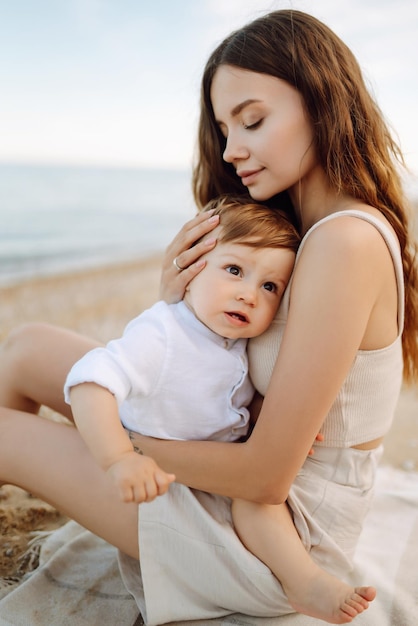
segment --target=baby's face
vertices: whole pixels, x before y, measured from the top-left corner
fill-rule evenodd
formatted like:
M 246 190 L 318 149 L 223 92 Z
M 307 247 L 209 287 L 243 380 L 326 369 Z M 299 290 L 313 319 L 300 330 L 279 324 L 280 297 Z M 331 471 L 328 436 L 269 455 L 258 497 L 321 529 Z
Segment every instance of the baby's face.
M 186 303 L 194 312 L 198 319 L 219 335 L 233 339 L 254 337 L 265 331 L 275 316 L 284 291 L 288 283 L 295 262 L 295 253 L 287 248 L 260 248 L 238 243 L 225 243 L 219 242 L 215 248 L 205 255 L 206 266 L 189 284 L 184 299 Z

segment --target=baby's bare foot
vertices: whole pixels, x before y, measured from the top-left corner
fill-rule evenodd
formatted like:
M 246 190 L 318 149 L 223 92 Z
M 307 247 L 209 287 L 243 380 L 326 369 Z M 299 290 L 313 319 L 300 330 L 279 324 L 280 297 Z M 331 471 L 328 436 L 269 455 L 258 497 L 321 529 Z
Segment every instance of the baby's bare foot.
M 376 590 L 372 587 L 360 587 L 354 588 L 327 573 L 318 569 L 313 577 L 304 577 L 297 589 L 285 589 L 289 602 L 296 611 L 334 624 L 342 624 L 351 622 L 356 616 L 368 608 L 370 603 L 376 597 Z

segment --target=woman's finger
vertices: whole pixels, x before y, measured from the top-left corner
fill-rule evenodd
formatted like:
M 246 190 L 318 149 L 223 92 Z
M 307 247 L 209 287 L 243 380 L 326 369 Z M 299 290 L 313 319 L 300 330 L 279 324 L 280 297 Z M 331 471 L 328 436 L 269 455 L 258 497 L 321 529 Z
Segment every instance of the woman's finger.
M 180 301 L 183 299 L 187 286 L 194 277 L 206 266 L 206 260 L 199 259 L 199 260 L 180 272 L 175 269 L 175 275 L 170 279 L 166 280 L 170 272 L 166 272 L 162 277 L 159 295 L 160 299 L 168 303 L 175 303 Z
M 204 261 L 200 261 L 200 257 L 215 247 L 217 238 L 210 236 L 191 247 L 193 243 L 215 228 L 219 222 L 219 216 L 208 216 L 204 214 L 204 220 L 201 214 L 186 224 L 167 249 L 164 257 L 160 285 L 160 298 L 169 303 L 178 302 L 183 298 L 187 284 L 204 268 Z
M 217 226 L 219 222 L 219 216 L 208 216 L 209 212 L 200 214 L 185 224 L 173 240 L 166 249 L 163 264 L 163 269 L 168 270 L 174 259 L 182 255 L 185 251 L 192 250 L 191 246 L 198 240 Z M 180 267 L 187 267 L 192 262 L 198 258 L 197 256 L 192 254 L 186 260 L 182 259 L 183 264 L 179 263 Z
M 216 245 L 216 238 L 210 236 L 194 246 L 182 252 L 173 259 L 172 266 L 175 272 L 182 272 L 199 259 Z

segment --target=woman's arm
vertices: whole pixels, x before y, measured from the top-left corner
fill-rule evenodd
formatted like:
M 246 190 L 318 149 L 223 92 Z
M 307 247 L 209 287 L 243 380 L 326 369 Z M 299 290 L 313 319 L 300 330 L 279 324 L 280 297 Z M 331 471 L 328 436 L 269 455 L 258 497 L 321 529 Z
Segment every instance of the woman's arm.
M 164 469 L 176 473 L 177 481 L 206 491 L 261 502 L 276 503 L 284 501 L 297 472 L 300 468 L 349 370 L 358 349 L 377 330 L 370 320 L 375 308 L 382 309 L 382 294 L 387 284 L 397 291 L 391 260 L 383 240 L 373 227 L 357 220 L 343 218 L 320 226 L 308 239 L 296 267 L 292 286 L 289 316 L 280 351 L 258 421 L 249 439 L 241 444 L 210 442 L 170 442 L 132 437 L 135 446 L 153 457 Z M 390 342 L 394 338 L 390 334 L 396 324 L 396 305 L 387 316 L 391 321 L 381 339 Z

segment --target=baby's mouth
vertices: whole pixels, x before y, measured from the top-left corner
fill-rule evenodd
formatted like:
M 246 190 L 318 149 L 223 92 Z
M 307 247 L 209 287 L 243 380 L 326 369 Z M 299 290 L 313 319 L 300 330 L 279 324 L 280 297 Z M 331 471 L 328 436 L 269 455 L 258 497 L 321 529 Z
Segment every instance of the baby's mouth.
M 237 312 L 228 312 L 227 315 L 233 318 L 243 322 L 247 322 L 247 324 L 249 320 L 248 319 L 244 314 Z

